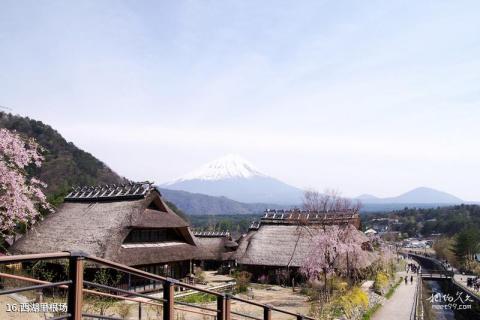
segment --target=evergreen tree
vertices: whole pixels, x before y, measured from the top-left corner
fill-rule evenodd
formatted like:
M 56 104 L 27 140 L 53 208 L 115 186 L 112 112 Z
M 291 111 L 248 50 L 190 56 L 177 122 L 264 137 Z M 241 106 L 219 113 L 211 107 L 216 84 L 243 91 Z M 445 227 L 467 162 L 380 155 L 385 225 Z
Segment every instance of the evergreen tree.
M 480 235 L 475 228 L 470 227 L 465 229 L 456 236 L 456 240 L 453 248 L 454 254 L 458 257 L 460 261 L 465 262 L 473 261 L 475 254 L 480 251 Z

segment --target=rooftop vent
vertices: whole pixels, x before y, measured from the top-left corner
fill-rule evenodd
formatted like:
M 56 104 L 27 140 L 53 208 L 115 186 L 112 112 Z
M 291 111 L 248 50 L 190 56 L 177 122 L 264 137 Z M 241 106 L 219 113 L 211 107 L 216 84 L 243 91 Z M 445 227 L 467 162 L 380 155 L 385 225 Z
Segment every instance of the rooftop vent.
M 120 200 L 142 199 L 152 188 L 153 182 L 130 182 L 130 183 L 118 185 L 114 184 L 109 185 L 91 186 L 77 186 L 73 187 L 71 192 L 65 197 L 65 202 L 88 202 L 97 201 Z

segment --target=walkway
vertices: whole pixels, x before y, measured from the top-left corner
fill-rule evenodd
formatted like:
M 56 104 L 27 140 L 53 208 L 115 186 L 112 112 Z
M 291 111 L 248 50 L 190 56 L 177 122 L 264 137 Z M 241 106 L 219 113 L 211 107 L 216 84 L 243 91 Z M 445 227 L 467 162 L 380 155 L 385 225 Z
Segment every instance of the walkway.
M 455 272 L 454 273 L 453 278 L 454 283 L 455 283 L 460 286 L 465 290 L 470 293 L 475 297 L 480 300 L 480 292 L 476 291 L 472 288 L 467 286 L 467 278 L 470 277 L 474 277 L 474 275 L 468 275 L 460 274 L 458 270 L 447 263 L 447 264 L 444 262 L 438 259 L 437 259 L 430 256 L 426 258 L 428 258 L 435 261 L 443 266 L 446 270 Z M 417 255 L 425 257 L 422 253 L 418 254 L 420 253 L 415 252 Z
M 470 277 L 475 277 L 472 275 L 468 275 L 456 274 L 455 273 L 454 278 L 455 283 L 456 283 L 462 287 L 468 292 L 479 299 L 480 299 L 480 293 L 479 291 L 475 291 L 472 287 L 468 287 L 467 284 L 467 278 Z
M 410 282 L 410 277 L 413 273 L 408 274 L 408 284 L 402 282 L 393 295 L 390 299 L 386 301 L 384 305 L 375 313 L 372 319 L 375 320 L 409 320 L 412 307 L 414 303 L 414 299 L 417 282 L 417 277 L 415 274 L 413 279 L 413 283 Z M 406 272 L 398 272 L 400 273 L 396 274 L 405 278 Z

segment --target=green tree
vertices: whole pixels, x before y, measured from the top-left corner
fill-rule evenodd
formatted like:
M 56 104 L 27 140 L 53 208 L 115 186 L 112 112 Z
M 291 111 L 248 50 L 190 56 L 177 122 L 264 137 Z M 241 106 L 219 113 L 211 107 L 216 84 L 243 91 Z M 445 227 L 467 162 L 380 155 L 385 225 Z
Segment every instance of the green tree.
M 90 308 L 96 313 L 104 316 L 107 310 L 114 306 L 117 301 L 117 299 L 111 297 L 98 295 L 91 295 L 88 300 Z M 93 282 L 98 284 L 110 286 L 115 288 L 120 282 L 121 278 L 121 274 L 115 271 L 104 269 L 99 269 L 95 274 Z M 107 290 L 101 289 L 97 289 L 97 291 L 107 293 L 112 293 Z
M 453 246 L 453 250 L 458 259 L 462 262 L 468 267 L 470 262 L 474 261 L 474 255 L 480 251 L 480 235 L 476 229 L 472 227 L 469 227 L 460 232 L 455 238 L 455 242 Z

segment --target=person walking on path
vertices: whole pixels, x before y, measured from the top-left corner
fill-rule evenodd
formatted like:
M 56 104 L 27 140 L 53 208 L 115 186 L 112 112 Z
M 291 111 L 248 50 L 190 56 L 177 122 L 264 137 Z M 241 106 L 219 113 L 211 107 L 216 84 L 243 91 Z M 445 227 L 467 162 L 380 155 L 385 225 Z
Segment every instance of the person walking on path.
M 404 278 L 405 285 L 398 287 L 394 292 L 390 299 L 386 300 L 381 308 L 373 315 L 372 320 L 409 320 L 411 311 L 414 304 L 415 298 L 415 292 L 416 288 L 412 285 L 408 285 L 408 276 L 404 270 L 398 272 L 397 275 L 399 278 L 400 276 Z

